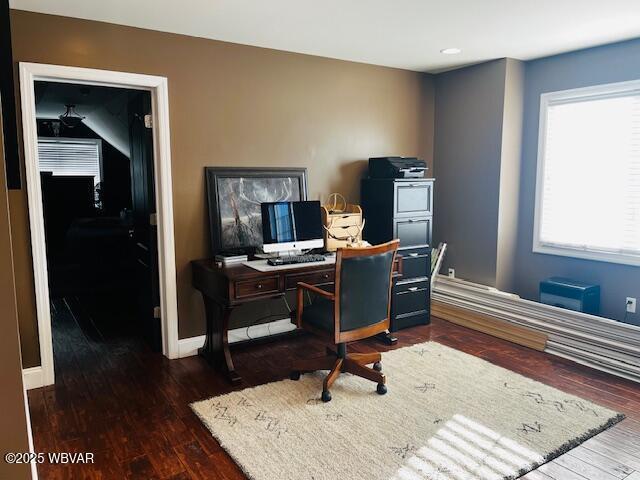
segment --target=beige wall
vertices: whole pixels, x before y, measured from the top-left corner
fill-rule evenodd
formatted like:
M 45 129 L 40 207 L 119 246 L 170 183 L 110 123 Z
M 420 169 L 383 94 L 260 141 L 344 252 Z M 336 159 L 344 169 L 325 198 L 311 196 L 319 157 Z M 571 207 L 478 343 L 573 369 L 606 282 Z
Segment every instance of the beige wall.
M 0 451 L 3 455 L 7 452 L 29 452 L 27 430 L 27 423 L 18 336 L 18 327 L 12 255 L 7 191 L 5 180 L 4 146 L 0 134 L 0 332 L 0 387 L 3 391 L 0 395 Z M 17 480 L 31 478 L 29 464 L 12 465 L 0 460 L 0 478 L 13 479 Z
M 179 336 L 183 338 L 203 334 L 204 326 L 201 299 L 191 287 L 189 260 L 209 256 L 203 172 L 204 166 L 304 166 L 308 168 L 310 198 L 319 198 L 333 191 L 340 191 L 353 201 L 358 201 L 360 179 L 369 156 L 389 154 L 419 156 L 432 163 L 433 95 L 432 77 L 412 72 L 341 61 L 81 20 L 16 11 L 12 11 L 14 60 L 88 67 L 167 76 L 169 85 L 179 322 Z M 19 288 L 19 315 L 25 366 L 38 364 L 36 328 L 25 194 L 24 189 L 10 196 L 11 215 L 15 232 L 16 278 Z

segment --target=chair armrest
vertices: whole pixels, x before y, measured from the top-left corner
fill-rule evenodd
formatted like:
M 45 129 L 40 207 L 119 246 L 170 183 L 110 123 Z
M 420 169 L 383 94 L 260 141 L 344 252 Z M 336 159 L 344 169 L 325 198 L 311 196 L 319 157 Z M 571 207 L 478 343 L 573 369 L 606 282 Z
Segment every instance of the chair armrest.
M 302 328 L 302 315 L 304 307 L 304 291 L 306 290 L 315 293 L 324 297 L 332 301 L 336 300 L 335 299 L 335 295 L 332 293 L 321 289 L 312 285 L 301 282 L 297 282 L 297 301 L 296 320 L 296 324 L 298 328 Z
M 327 291 L 315 286 L 302 282 L 298 282 L 297 285 L 298 291 L 301 291 L 301 289 L 307 290 L 314 293 L 324 297 L 334 302 L 335 298 L 334 293 Z

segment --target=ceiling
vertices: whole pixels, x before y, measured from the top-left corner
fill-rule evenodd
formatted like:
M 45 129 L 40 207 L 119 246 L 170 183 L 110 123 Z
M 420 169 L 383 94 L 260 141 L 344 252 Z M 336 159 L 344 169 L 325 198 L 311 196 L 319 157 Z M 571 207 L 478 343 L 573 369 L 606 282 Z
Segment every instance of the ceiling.
M 128 102 L 130 90 L 119 88 L 39 81 L 35 82 L 36 107 L 36 117 L 40 119 L 56 119 L 66 111 L 65 104 L 72 104 L 76 106 L 76 113 L 84 117 L 84 123 L 96 133 L 126 156 L 130 156 L 128 117 Z
M 419 71 L 435 72 L 467 64 L 505 57 L 527 60 L 640 36 L 640 0 L 310 0 L 112 0 L 98 1 L 76 0 L 10 0 L 11 8 L 101 21 L 276 49 Z M 452 47 L 463 49 L 459 55 L 443 55 L 439 50 Z

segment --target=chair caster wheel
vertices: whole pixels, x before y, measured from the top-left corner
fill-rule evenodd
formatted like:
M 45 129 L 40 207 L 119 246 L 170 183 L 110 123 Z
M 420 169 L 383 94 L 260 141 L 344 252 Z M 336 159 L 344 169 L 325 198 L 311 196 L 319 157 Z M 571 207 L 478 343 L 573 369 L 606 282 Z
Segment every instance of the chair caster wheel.
M 327 402 L 331 401 L 331 397 L 332 399 L 330 392 L 327 390 L 323 390 L 321 397 L 322 401 L 326 403 Z
M 290 372 L 290 379 L 295 381 L 299 380 L 301 376 L 301 372 L 299 371 L 294 371 Z
M 385 384 L 379 383 L 377 386 L 377 392 L 379 395 L 383 395 L 387 393 L 387 388 Z
M 373 368 L 374 370 L 379 372 L 382 371 L 382 366 L 381 362 L 376 362 L 373 364 Z

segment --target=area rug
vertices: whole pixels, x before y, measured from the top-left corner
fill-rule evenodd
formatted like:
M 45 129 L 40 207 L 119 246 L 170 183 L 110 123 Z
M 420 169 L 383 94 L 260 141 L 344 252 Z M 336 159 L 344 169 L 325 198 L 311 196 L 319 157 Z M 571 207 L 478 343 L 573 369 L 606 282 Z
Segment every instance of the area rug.
M 342 479 L 463 480 L 470 479 L 493 480 L 516 478 L 572 448 L 622 419 L 623 415 L 524 377 L 483 360 L 436 343 L 430 342 L 383 353 L 383 367 L 387 376 L 388 394 L 377 395 L 374 383 L 343 373 L 331 389 L 333 400 L 325 404 L 319 398 L 324 372 L 303 375 L 299 381 L 285 380 L 239 391 L 194 403 L 192 408 L 223 447 L 234 459 L 251 480 L 331 480 Z

